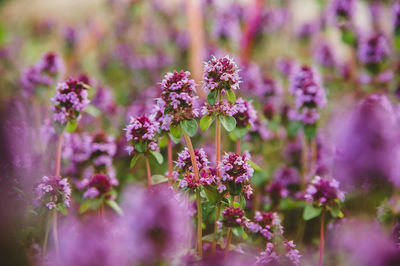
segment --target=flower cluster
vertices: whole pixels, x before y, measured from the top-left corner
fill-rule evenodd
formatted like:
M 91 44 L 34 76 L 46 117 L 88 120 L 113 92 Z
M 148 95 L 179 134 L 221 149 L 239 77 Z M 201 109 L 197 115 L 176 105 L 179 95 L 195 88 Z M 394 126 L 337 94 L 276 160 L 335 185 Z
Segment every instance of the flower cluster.
M 228 227 L 238 227 L 242 225 L 245 221 L 244 217 L 244 212 L 240 207 L 236 207 L 230 206 L 223 211 L 222 215 L 223 219 L 222 221 L 223 225 L 227 226 Z
M 345 197 L 344 193 L 339 188 L 339 183 L 336 179 L 329 180 L 325 180 L 318 176 L 316 176 L 312 181 L 312 183 L 308 186 L 304 197 L 308 202 L 317 204 L 318 205 L 330 206 L 334 204 L 338 200 L 343 202 Z
M 300 260 L 301 256 L 299 252 L 295 247 L 296 247 L 293 241 L 286 241 L 286 240 L 281 243 L 283 245 L 285 252 L 284 256 L 278 254 L 278 250 L 274 244 L 270 242 L 267 243 L 265 251 L 261 252 L 258 257 L 254 265 L 258 266 L 265 265 L 293 265 L 297 266 L 300 265 Z
M 169 72 L 165 76 L 161 83 L 161 90 L 162 88 L 161 97 L 162 101 L 158 102 L 160 111 L 161 109 L 164 115 L 170 115 L 166 118 L 162 118 L 162 120 L 171 120 L 170 123 L 174 125 L 178 124 L 180 121 L 185 120 L 192 119 L 198 116 L 198 111 L 195 107 L 195 100 L 199 97 L 195 96 L 196 89 L 194 80 L 189 78 L 191 72 L 185 71 L 187 72 L 182 71 L 180 72 L 174 71 L 173 73 Z M 163 126 L 166 128 L 166 125 Z
M 292 71 L 290 83 L 290 91 L 296 98 L 296 105 L 298 109 L 296 113 L 294 113 L 292 118 L 299 120 L 306 124 L 315 124 L 319 118 L 319 114 L 317 108 L 321 108 L 325 106 L 327 101 L 326 99 L 325 90 L 322 86 L 320 77 L 316 70 L 310 67 L 306 66 L 301 66 L 296 68 Z
M 243 191 L 248 199 L 252 194 L 252 189 L 249 183 L 249 179 L 253 176 L 254 170 L 247 161 L 250 159 L 247 153 L 240 155 L 233 153 L 226 153 L 223 157 L 221 161 L 218 166 L 221 176 L 221 180 L 223 184 L 229 188 L 231 195 L 237 195 Z
M 334 22 L 339 28 L 344 29 L 348 29 L 351 25 L 351 21 L 354 15 L 355 10 L 356 2 L 355 0 L 333 0 L 331 6 L 331 11 Z
M 232 116 L 236 119 L 236 126 L 239 128 L 244 128 L 249 127 L 254 128 L 255 124 L 255 122 L 257 119 L 257 114 L 252 104 L 252 101 L 247 101 L 240 97 L 236 100 L 234 107 L 235 106 L 236 111 L 238 112 Z
M 57 207 L 58 203 L 68 207 L 70 206 L 71 198 L 71 189 L 69 184 L 66 178 L 62 178 L 59 176 L 43 176 L 38 186 L 37 185 L 38 199 L 50 210 Z
M 202 115 L 206 115 L 210 116 L 215 115 L 221 115 L 234 116 L 238 111 L 235 104 L 232 104 L 225 99 L 220 102 L 216 103 L 212 106 L 206 102 L 204 104 L 201 110 Z
M 61 58 L 55 53 L 49 52 L 43 56 L 41 60 L 34 65 L 29 67 L 24 70 L 21 79 L 21 85 L 25 94 L 28 95 L 32 95 L 39 86 L 49 86 L 55 83 L 56 79 L 61 76 L 64 71 L 64 64 Z
M 393 24 L 394 32 L 397 36 L 398 35 L 400 34 L 400 4 L 398 1 L 394 3 L 392 7 L 393 17 Z
M 83 197 L 86 198 L 94 198 L 98 197 L 107 196 L 111 197 L 113 196 L 109 194 L 111 191 L 113 186 L 114 186 L 118 185 L 118 181 L 115 179 L 113 179 L 108 176 L 104 174 L 95 174 L 88 180 L 87 181 L 87 186 L 86 184 L 87 190 L 84 192 Z
M 164 114 L 165 106 L 166 105 L 164 100 L 160 98 L 156 98 L 156 103 L 153 108 L 151 117 L 157 122 L 159 123 L 160 127 L 161 130 L 164 131 L 168 132 L 169 130 L 170 125 L 173 118 L 173 116 L 169 114 Z
M 81 82 L 77 80 L 73 79 L 69 79 L 62 83 L 58 84 L 56 94 L 51 100 L 53 104 L 52 111 L 54 112 L 53 119 L 61 124 L 65 124 L 69 121 L 73 121 L 78 119 L 79 114 L 89 103 L 87 86 Z
M 157 133 L 159 126 L 158 122 L 151 118 L 149 118 L 145 115 L 138 117 L 131 117 L 130 121 L 124 130 L 126 131 L 126 140 L 131 143 L 126 148 L 126 149 L 130 155 L 133 152 L 139 152 L 137 153 L 146 152 L 150 150 L 156 151 L 159 150 L 158 143 L 157 145 L 158 140 Z
M 328 68 L 334 68 L 337 64 L 335 55 L 332 48 L 327 42 L 321 41 L 319 42 L 318 42 L 314 50 L 314 55 L 313 53 L 314 59 L 315 61 L 322 66 Z
M 279 217 L 276 212 L 262 212 L 256 211 L 255 213 L 254 222 L 247 220 L 245 223 L 246 227 L 250 232 L 255 233 L 259 233 L 264 237 L 269 240 L 273 238 L 275 233 L 278 233 L 280 235 L 284 234 L 283 233 L 283 227 L 281 226 L 281 222 Z
M 214 55 L 209 61 L 205 63 L 204 68 L 204 72 L 203 76 L 204 80 L 204 87 L 206 91 L 217 90 L 223 92 L 227 89 L 239 90 L 239 84 L 241 81 L 240 77 L 238 73 L 239 71 L 237 64 L 228 56 L 221 58 L 216 58 Z
M 367 64 L 367 67 L 370 66 L 379 64 L 383 62 L 388 56 L 390 52 L 389 42 L 383 34 L 378 33 L 373 35 L 366 38 L 364 38 L 360 41 L 357 52 L 358 58 L 362 63 Z

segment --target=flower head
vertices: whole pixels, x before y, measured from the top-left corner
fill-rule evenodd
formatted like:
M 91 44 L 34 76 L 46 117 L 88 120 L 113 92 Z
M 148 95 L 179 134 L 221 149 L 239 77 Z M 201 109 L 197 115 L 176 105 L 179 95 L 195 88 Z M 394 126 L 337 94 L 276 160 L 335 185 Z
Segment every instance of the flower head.
M 315 203 L 319 205 L 330 206 L 338 200 L 343 202 L 345 197 L 343 192 L 339 189 L 339 183 L 336 179 L 329 180 L 325 180 L 318 176 L 316 176 L 312 181 L 312 182 L 307 188 L 304 198 L 311 203 Z
M 131 144 L 126 147 L 126 149 L 130 155 L 133 152 L 145 152 L 149 150 L 153 150 L 154 151 L 159 150 L 157 143 L 158 139 L 156 132 L 157 133 L 159 125 L 153 118 L 149 118 L 145 115 L 138 117 L 131 117 L 130 121 L 124 130 L 126 131 L 126 139 Z
M 239 70 L 237 64 L 228 56 L 221 58 L 216 58 L 214 55 L 209 61 L 205 63 L 204 68 L 204 72 L 203 76 L 204 80 L 204 87 L 206 91 L 218 90 L 222 92 L 226 89 L 231 89 L 238 90 L 241 80 L 239 76 Z
M 87 185 L 87 189 L 82 197 L 87 198 L 94 198 L 104 196 L 110 196 L 109 193 L 112 189 L 113 186 L 118 185 L 118 181 L 116 179 L 112 179 L 108 176 L 104 174 L 94 174 L 88 181 Z
M 65 124 L 69 121 L 73 121 L 79 119 L 79 113 L 89 104 L 87 86 L 81 82 L 74 79 L 68 79 L 67 81 L 58 84 L 54 98 L 51 99 L 53 104 L 52 110 L 53 112 L 53 119 L 61 124 Z
M 229 207 L 223 211 L 222 215 L 223 219 L 222 222 L 225 226 L 230 227 L 237 227 L 242 225 L 242 224 L 245 220 L 243 219 L 244 213 L 244 211 L 240 208 L 231 206 Z
M 67 179 L 65 178 L 62 179 L 60 176 L 43 176 L 40 183 L 37 187 L 37 191 L 39 200 L 49 209 L 56 208 L 59 203 L 67 207 L 71 206 L 70 205 L 71 199 L 70 200 L 71 194 L 71 189 Z
M 235 125 L 240 128 L 244 128 L 249 126 L 254 129 L 255 124 L 256 119 L 257 121 L 257 114 L 252 104 L 252 101 L 247 101 L 240 97 L 236 100 L 235 105 L 235 109 L 238 111 L 233 116 L 236 120 L 237 124 Z
M 173 118 L 173 116 L 167 113 L 166 115 L 165 112 L 165 108 L 166 104 L 164 100 L 161 98 L 157 98 L 156 101 L 156 103 L 153 108 L 151 117 L 160 124 L 160 130 L 168 132 L 169 130 L 170 125 Z
M 206 102 L 205 101 L 204 105 L 201 110 L 202 114 L 202 115 L 206 115 L 210 116 L 215 115 L 221 115 L 234 116 L 238 111 L 235 104 L 230 103 L 230 102 L 225 99 L 224 99 L 220 102 L 216 103 L 212 106 Z
M 372 35 L 367 38 L 362 39 L 358 47 L 358 51 L 357 52 L 358 58 L 362 63 L 367 64 L 378 64 L 384 61 L 388 56 L 390 52 L 389 42 L 383 34 L 378 33 Z
M 331 12 L 335 23 L 338 27 L 346 29 L 349 28 L 352 19 L 354 15 L 356 5 L 356 1 L 354 0 L 334 0 L 333 2 L 332 0 L 331 8 L 330 12 Z
M 400 2 L 396 1 L 392 6 L 393 18 L 393 22 L 394 32 L 396 35 L 400 34 Z

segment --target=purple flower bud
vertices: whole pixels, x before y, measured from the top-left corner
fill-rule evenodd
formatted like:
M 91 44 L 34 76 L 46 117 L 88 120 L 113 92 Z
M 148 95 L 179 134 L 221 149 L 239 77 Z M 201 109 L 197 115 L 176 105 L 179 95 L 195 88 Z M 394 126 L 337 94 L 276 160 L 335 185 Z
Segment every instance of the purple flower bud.
M 239 76 L 239 71 L 238 67 L 230 56 L 226 56 L 222 58 L 211 57 L 213 58 L 204 64 L 204 72 L 203 76 L 204 80 L 204 88 L 207 92 L 215 89 L 220 91 L 224 93 L 225 89 L 229 89 L 238 90 L 241 80 Z
M 126 138 L 130 145 L 126 148 L 129 154 L 133 152 L 144 152 L 148 150 L 152 150 L 154 151 L 159 149 L 157 145 L 158 139 L 157 135 L 159 124 L 151 118 L 149 118 L 145 115 L 135 118 L 131 117 L 130 121 L 124 130 L 126 131 Z M 144 145 L 143 150 L 137 150 L 134 145 Z
M 237 207 L 237 208 L 231 206 L 224 210 L 222 214 L 223 218 L 222 222 L 224 226 L 231 227 L 237 227 L 241 226 L 244 221 L 243 219 L 244 213 L 244 212 L 241 208 Z
M 38 198 L 44 205 L 50 209 L 55 208 L 58 204 L 62 204 L 66 207 L 70 207 L 71 197 L 71 189 L 69 184 L 66 178 L 63 179 L 59 176 L 54 176 L 46 177 L 48 176 L 43 176 L 40 183 L 37 185 L 36 189 L 38 194 Z

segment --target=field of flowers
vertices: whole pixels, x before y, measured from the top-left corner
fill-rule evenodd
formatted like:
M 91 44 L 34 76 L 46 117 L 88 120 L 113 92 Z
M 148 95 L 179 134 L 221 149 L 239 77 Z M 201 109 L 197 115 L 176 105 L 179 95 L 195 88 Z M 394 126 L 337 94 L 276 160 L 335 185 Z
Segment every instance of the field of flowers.
M 323 265 L 388 266 L 400 264 L 400 76 L 400 1 L 356 0 L 90 0 L 0 0 L 0 265 L 6 265 L 115 266 L 134 265 Z

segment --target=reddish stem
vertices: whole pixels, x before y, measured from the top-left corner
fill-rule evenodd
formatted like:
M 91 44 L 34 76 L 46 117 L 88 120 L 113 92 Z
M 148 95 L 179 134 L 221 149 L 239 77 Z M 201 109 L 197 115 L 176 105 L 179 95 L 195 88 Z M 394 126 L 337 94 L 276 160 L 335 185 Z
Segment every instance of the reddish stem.
M 62 144 L 63 134 L 62 132 L 59 136 L 57 144 L 56 162 L 56 176 L 60 176 L 60 170 L 61 160 Z
M 241 140 L 239 139 L 237 139 L 236 144 L 236 154 L 239 155 L 240 155 L 240 150 Z
M 325 208 L 323 208 L 322 211 L 321 220 L 320 233 L 320 237 L 319 254 L 319 264 L 317 265 L 321 266 L 323 265 L 323 261 L 324 245 L 324 224 L 325 212 Z
M 172 146 L 172 142 L 170 137 L 168 137 L 168 169 L 168 174 L 169 182 L 170 186 L 172 182 L 173 163 Z
M 145 157 L 146 165 L 147 175 L 148 185 L 148 189 L 150 189 L 152 185 L 151 182 L 151 173 L 149 161 L 148 159 L 148 155 L 146 153 Z

